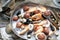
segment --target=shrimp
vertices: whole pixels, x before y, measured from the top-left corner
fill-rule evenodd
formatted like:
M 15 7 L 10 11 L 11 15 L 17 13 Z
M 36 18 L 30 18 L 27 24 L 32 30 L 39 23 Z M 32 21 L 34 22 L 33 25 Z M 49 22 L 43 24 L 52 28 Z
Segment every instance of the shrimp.
M 39 33 L 43 31 L 43 27 L 41 26 L 39 26 L 37 32 L 36 30 L 35 34 Z
M 50 22 L 48 20 L 45 20 L 41 21 L 41 22 L 37 24 L 33 24 L 36 25 L 37 25 L 49 27 L 50 26 Z
M 28 25 L 27 27 L 26 25 L 25 27 L 19 34 L 21 35 L 28 31 L 29 29 Z M 21 27 L 22 27 L 22 26 L 21 25 Z
M 41 19 L 42 17 L 41 13 L 40 13 L 33 15 L 31 18 L 31 19 L 36 21 Z

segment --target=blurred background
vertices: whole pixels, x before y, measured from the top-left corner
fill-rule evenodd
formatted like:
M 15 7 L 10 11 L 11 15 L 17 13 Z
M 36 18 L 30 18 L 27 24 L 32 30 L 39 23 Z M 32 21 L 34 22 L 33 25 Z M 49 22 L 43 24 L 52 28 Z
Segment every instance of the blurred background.
M 41 5 L 46 5 L 58 8 L 60 8 L 60 0 L 33 0 L 35 1 L 31 0 L 0 0 L 0 11 L 2 11 L 2 7 L 5 7 L 3 6 L 8 7 L 11 9 L 12 9 L 16 6 L 13 5 L 16 4 L 16 5 L 22 3 L 20 2 L 27 1 L 27 2 L 30 1 L 36 3 L 43 4 Z M 14 7 L 13 8 L 13 6 L 14 6 Z

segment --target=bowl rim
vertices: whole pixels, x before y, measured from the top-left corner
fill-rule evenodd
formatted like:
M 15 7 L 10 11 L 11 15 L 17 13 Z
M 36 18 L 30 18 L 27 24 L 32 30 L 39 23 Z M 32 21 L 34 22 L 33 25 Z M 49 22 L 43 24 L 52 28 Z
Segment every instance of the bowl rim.
M 53 0 L 53 2 L 56 6 L 60 7 L 60 4 L 56 2 L 58 0 Z

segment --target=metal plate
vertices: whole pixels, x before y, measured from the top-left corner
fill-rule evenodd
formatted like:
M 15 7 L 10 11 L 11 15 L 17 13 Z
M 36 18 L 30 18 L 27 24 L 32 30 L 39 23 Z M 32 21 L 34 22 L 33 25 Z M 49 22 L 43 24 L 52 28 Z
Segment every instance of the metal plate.
M 15 13 L 15 12 L 21 8 L 23 8 L 21 7 L 25 5 L 32 6 L 43 6 L 47 8 L 48 9 L 52 9 L 53 8 L 53 9 L 55 8 L 51 7 L 47 6 L 34 3 L 30 2 L 25 2 L 21 3 L 17 8 L 16 7 L 14 12 L 11 16 L 12 19 L 12 17 Z M 17 31 L 16 33 L 14 28 L 13 30 L 13 26 L 16 25 L 11 19 L 12 30 L 16 35 L 24 39 L 28 39 L 26 37 L 20 36 L 18 33 L 17 35 Z M 56 9 L 57 9 L 56 7 L 55 10 Z M 33 39 L 35 40 L 35 38 Z M 31 40 L 32 40 L 32 39 L 31 38 Z

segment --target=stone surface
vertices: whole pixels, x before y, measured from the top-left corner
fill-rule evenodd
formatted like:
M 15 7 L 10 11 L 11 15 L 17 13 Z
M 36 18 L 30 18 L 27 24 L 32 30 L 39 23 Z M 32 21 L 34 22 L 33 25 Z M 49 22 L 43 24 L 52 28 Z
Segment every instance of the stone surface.
M 1 3 L 0 1 L 0 3 L 0 13 L 2 10 L 1 6 L 2 8 Z
M 53 0 L 33 0 L 35 1 L 31 0 L 27 0 L 25 1 L 30 1 L 36 3 L 43 4 L 41 5 L 46 5 L 50 6 L 55 7 L 55 3 L 54 5 Z

